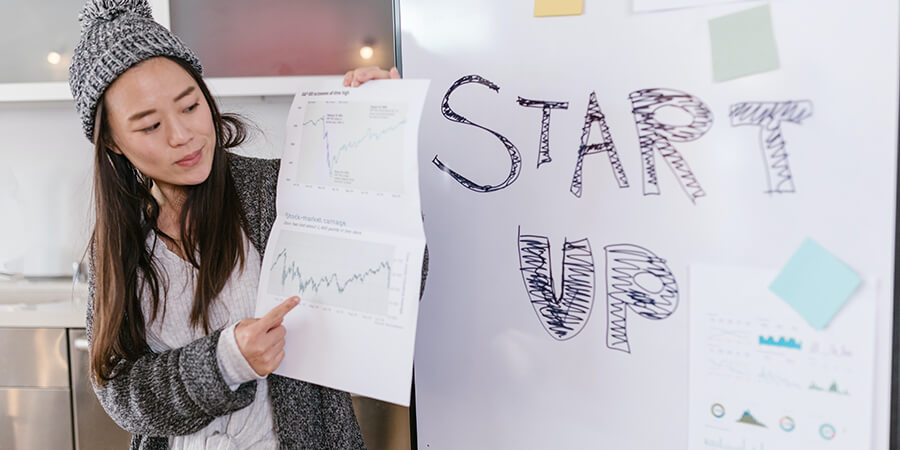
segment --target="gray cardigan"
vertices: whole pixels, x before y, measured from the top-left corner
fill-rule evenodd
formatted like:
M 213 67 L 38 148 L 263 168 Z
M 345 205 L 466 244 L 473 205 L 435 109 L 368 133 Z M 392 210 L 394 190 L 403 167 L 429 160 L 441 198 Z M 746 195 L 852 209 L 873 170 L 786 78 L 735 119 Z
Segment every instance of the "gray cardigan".
M 100 388 L 95 384 L 94 389 L 104 409 L 119 426 L 132 433 L 131 449 L 168 449 L 168 436 L 191 434 L 205 427 L 215 418 L 248 406 L 254 399 L 256 381 L 244 383 L 235 391 L 230 390 L 218 370 L 216 348 L 221 329 L 180 348 L 157 353 L 149 351 L 134 361 L 121 361 L 114 370 L 120 375 Z M 267 377 L 276 433 L 282 449 L 365 449 L 349 395 L 343 392 L 271 374 Z M 245 227 L 250 241 L 262 256 L 275 218 L 275 195 L 280 161 L 251 158 L 229 154 L 230 167 L 245 218 Z M 89 285 L 90 294 L 87 307 L 86 332 L 90 345 L 95 287 L 95 279 L 92 274 Z

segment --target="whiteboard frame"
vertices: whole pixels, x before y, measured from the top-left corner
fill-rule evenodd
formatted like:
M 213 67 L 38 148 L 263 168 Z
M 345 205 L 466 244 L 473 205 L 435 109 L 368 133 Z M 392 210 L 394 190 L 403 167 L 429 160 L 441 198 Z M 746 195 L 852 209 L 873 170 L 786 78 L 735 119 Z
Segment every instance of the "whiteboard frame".
M 399 0 L 392 0 L 392 13 L 393 19 L 394 41 L 394 63 L 402 77 L 403 72 L 402 63 L 402 45 L 401 38 L 402 34 L 401 25 L 400 7 Z
M 896 205 L 895 224 L 894 271 L 892 329 L 892 362 L 890 413 L 890 428 L 889 447 L 893 449 L 900 448 L 900 416 L 898 412 L 900 408 L 900 325 L 900 308 L 897 307 L 900 303 L 900 282 L 897 278 L 900 274 L 900 178 L 898 178 L 898 183 L 895 187 L 895 201 Z M 900 154 L 900 128 L 898 128 L 898 150 Z M 900 177 L 900 162 L 897 163 L 897 173 Z M 900 99 L 898 99 L 898 109 L 900 109 Z
M 394 33 L 394 65 L 402 77 L 403 72 L 402 59 L 402 43 L 401 38 L 402 34 L 400 8 L 400 0 L 392 0 L 393 31 Z M 416 408 L 415 379 L 414 366 L 411 384 L 409 415 L 409 436 L 410 448 L 413 450 L 418 450 L 417 435 Z M 423 279 L 423 288 L 426 281 Z M 426 244 L 426 252 L 427 250 L 427 242 Z

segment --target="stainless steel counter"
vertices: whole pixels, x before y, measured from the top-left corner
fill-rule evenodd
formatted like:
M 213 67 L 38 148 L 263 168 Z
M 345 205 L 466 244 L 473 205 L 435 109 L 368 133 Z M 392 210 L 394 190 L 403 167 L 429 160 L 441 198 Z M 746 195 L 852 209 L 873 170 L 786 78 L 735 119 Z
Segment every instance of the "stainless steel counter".
M 18 280 L 16 281 L 0 281 L 0 328 L 84 328 L 87 296 L 87 286 L 83 283 L 73 284 L 72 280 L 64 281 L 36 281 Z

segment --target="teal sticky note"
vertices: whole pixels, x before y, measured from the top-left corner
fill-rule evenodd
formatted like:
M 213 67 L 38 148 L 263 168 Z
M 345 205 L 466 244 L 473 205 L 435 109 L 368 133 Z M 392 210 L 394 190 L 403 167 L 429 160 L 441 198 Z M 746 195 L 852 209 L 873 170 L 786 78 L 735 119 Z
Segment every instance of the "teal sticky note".
M 713 76 L 714 81 L 719 82 L 754 74 L 779 69 L 779 63 L 773 31 L 769 4 L 709 20 L 709 25 L 712 54 Z
M 785 301 L 816 329 L 824 329 L 861 283 L 861 279 L 852 269 L 813 240 L 807 237 L 768 288 Z

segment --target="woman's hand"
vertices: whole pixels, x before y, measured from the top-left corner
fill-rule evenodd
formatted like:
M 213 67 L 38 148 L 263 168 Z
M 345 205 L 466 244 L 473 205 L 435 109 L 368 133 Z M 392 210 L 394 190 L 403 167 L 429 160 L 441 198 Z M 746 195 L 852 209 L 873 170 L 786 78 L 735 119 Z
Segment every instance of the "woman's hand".
M 345 75 L 343 82 L 344 87 L 357 87 L 367 81 L 378 79 L 399 79 L 400 75 L 397 68 L 393 67 L 388 71 L 375 66 L 368 66 L 349 71 Z
M 300 300 L 297 296 L 288 299 L 271 310 L 263 317 L 258 319 L 254 318 L 243 319 L 234 329 L 235 339 L 242 354 L 257 374 L 261 376 L 265 376 L 273 372 L 280 364 L 285 354 L 284 350 L 286 329 L 282 324 L 284 316 L 298 304 Z

